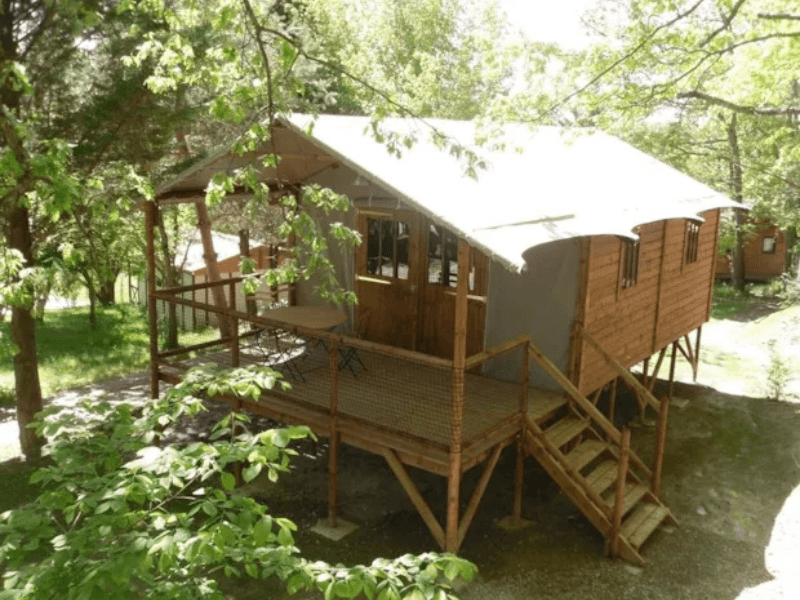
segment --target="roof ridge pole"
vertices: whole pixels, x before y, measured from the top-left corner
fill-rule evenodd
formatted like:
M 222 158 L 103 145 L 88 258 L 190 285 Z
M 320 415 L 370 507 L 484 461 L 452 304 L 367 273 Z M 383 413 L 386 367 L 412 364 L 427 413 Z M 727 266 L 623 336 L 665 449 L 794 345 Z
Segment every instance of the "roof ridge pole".
M 214 282 L 221 281 L 217 261 L 217 255 L 214 249 L 211 231 L 211 223 L 207 206 L 204 199 L 197 199 L 195 203 L 197 218 L 197 226 L 199 230 L 203 247 L 203 255 L 209 281 Z M 219 286 L 211 287 L 215 306 L 225 311 L 228 307 L 223 287 Z M 218 321 L 221 338 L 228 338 L 231 334 L 229 320 L 220 313 Z
M 459 239 L 458 254 L 458 265 L 455 307 L 453 370 L 452 374 L 451 395 L 450 460 L 448 481 L 447 512 L 445 551 L 456 553 L 460 546 L 458 533 L 459 519 L 459 498 L 461 477 L 464 398 L 464 375 L 466 359 L 467 321 L 468 306 L 467 301 L 468 289 L 470 246 L 464 239 Z

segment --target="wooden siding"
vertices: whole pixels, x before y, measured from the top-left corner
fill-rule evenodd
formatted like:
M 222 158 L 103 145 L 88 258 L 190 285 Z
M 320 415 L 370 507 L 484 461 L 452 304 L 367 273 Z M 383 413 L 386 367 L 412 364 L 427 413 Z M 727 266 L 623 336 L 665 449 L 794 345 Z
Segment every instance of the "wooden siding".
M 702 213 L 705 220 L 699 230 L 697 262 L 684 264 L 686 229 L 686 220 L 678 219 L 646 224 L 640 228 L 641 250 L 637 285 L 624 290 L 618 285 L 622 242 L 614 236 L 592 237 L 587 288 L 588 299 L 584 326 L 603 348 L 627 367 L 634 365 L 683 335 L 695 329 L 708 319 L 710 294 L 716 249 L 719 211 Z M 599 354 L 584 343 L 580 353 L 580 367 L 577 375 L 580 390 L 585 393 L 591 392 L 614 378 L 616 374 Z

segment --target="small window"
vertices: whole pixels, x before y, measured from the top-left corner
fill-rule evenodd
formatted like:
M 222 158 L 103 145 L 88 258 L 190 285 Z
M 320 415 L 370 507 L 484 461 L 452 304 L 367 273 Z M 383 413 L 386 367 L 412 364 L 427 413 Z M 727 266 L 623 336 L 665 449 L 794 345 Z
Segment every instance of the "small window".
M 777 242 L 776 237 L 772 236 L 762 238 L 762 253 L 767 254 L 775 254 Z
M 409 279 L 409 226 L 406 222 L 369 218 L 368 223 L 367 260 L 367 273 L 388 278 L 405 280 Z
M 695 222 L 687 221 L 686 224 L 685 243 L 684 264 L 691 264 L 697 262 L 698 255 L 699 239 L 700 224 Z
M 428 282 L 434 284 L 440 284 L 447 287 L 456 287 L 458 274 L 458 238 L 450 231 L 440 226 L 430 225 L 428 236 Z
M 631 288 L 636 285 L 638 278 L 638 274 L 640 247 L 640 243 L 625 239 L 622 243 L 620 273 L 620 287 L 623 289 Z

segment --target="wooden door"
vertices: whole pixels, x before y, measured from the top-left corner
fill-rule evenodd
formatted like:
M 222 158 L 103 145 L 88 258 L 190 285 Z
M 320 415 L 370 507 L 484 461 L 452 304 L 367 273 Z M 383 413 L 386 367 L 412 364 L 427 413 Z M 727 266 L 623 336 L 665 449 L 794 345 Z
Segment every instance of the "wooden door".
M 425 353 L 446 358 L 454 358 L 455 290 L 458 277 L 458 237 L 451 232 L 421 217 L 424 232 L 420 246 L 423 276 L 421 286 L 417 339 L 417 349 Z M 488 260 L 484 254 L 475 248 L 471 248 L 468 276 L 467 356 L 483 351 L 486 308 L 486 295 L 488 283 Z
M 362 237 L 362 242 L 356 253 L 355 288 L 358 299 L 356 310 L 356 321 L 364 312 L 368 312 L 367 325 L 364 337 L 369 340 L 413 350 L 417 349 L 418 305 L 421 257 L 419 250 L 419 215 L 410 211 L 376 210 L 359 210 L 358 219 L 358 229 Z

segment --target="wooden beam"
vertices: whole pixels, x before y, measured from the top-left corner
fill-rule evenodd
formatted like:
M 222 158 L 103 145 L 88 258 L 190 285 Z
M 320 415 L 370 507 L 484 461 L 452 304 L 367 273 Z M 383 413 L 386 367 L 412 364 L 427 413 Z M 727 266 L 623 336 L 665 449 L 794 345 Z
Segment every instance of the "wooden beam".
M 667 429 L 667 421 L 669 406 L 669 398 L 665 398 L 661 400 L 658 419 L 656 446 L 654 460 L 652 469 L 651 490 L 654 496 L 658 497 L 660 493 L 660 483 L 663 460 L 665 452 Z
M 623 513 L 625 490 L 625 486 L 627 479 L 630 442 L 630 431 L 626 426 L 622 431 L 618 464 L 618 470 L 611 532 L 609 538 L 609 555 L 616 558 L 619 554 L 619 538 L 621 530 L 621 524 Z
M 573 326 L 570 331 L 570 338 L 568 354 L 567 377 L 580 389 L 583 352 L 583 341 L 579 334 L 577 326 L 584 326 L 589 302 L 589 275 L 591 263 L 592 237 L 580 239 L 581 249 L 581 254 L 578 272 L 578 282 L 573 322 Z
M 145 200 L 145 209 L 146 221 L 145 225 L 146 243 L 148 311 L 149 344 L 150 358 L 150 390 L 151 398 L 155 399 L 159 397 L 158 336 L 158 323 L 156 297 L 155 299 L 156 287 L 155 244 L 154 230 L 156 225 L 158 208 L 155 203 Z
M 694 356 L 695 361 L 693 365 L 693 381 L 696 382 L 699 368 L 699 359 L 700 345 L 702 329 L 702 325 L 698 327 L 697 332 L 695 345 Z
M 486 464 L 476 487 L 465 510 L 465 512 L 458 529 L 458 546 L 460 547 L 477 510 L 477 509 L 496 466 L 503 448 L 503 444 L 498 444 L 493 450 Z
M 715 211 L 716 215 L 716 225 L 714 238 L 712 263 L 710 277 L 709 290 L 706 314 L 706 322 L 711 318 L 711 309 L 713 298 L 713 294 L 715 279 L 718 250 L 720 223 L 720 208 Z
M 653 354 L 656 350 L 659 328 L 659 323 L 663 292 L 663 282 L 665 259 L 667 240 L 667 233 L 668 221 L 664 219 L 662 228 L 661 243 L 662 244 L 659 265 L 659 270 L 657 287 L 655 313 L 651 351 Z
M 656 364 L 650 377 L 647 386 L 648 390 L 652 393 L 655 385 L 656 380 L 666 353 L 668 346 L 666 346 L 660 350 L 658 358 Z
M 384 457 L 411 501 L 415 507 L 438 544 L 444 549 L 446 545 L 444 531 L 431 510 L 394 451 L 388 448 L 384 448 L 383 453 Z
M 671 399 L 673 394 L 674 382 L 675 369 L 676 365 L 677 351 L 677 341 L 672 343 L 672 348 L 670 364 L 668 391 L 667 395 Z
M 478 353 L 466 358 L 464 368 L 468 371 L 489 359 L 493 358 L 515 349 L 518 347 L 528 343 L 529 335 L 522 334 L 501 343 L 491 348 Z
M 217 256 L 214 250 L 210 218 L 206 204 L 204 200 L 197 200 L 195 204 L 198 222 L 197 226 L 200 232 L 203 248 L 205 262 L 209 280 L 214 281 L 220 281 L 220 276 L 217 261 Z M 228 307 L 225 297 L 224 290 L 220 287 L 213 287 L 212 289 L 215 305 L 224 309 Z M 221 337 L 228 337 L 231 335 L 230 328 L 230 324 L 227 319 L 221 318 L 218 321 Z
M 329 347 L 328 356 L 329 361 L 330 413 L 329 456 L 329 504 L 328 525 L 332 528 L 337 527 L 338 517 L 338 445 L 339 441 L 338 420 L 338 378 L 339 370 L 338 365 L 339 347 L 337 342 L 333 341 Z
M 585 329 L 581 329 L 582 336 L 609 364 L 637 394 L 642 394 L 643 400 L 649 404 L 656 410 L 658 410 L 658 402 L 652 395 L 638 380 L 633 374 L 605 351 Z
M 467 300 L 468 290 L 470 248 L 465 240 L 460 238 L 458 248 L 458 273 L 454 314 L 454 342 L 453 369 L 451 395 L 450 465 L 448 483 L 446 533 L 445 551 L 456 553 L 460 544 L 458 533 L 459 527 L 459 494 L 461 478 L 462 443 L 462 431 L 464 404 L 464 375 L 466 360 L 467 326 L 468 308 Z

